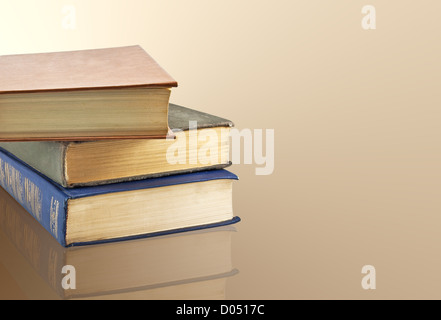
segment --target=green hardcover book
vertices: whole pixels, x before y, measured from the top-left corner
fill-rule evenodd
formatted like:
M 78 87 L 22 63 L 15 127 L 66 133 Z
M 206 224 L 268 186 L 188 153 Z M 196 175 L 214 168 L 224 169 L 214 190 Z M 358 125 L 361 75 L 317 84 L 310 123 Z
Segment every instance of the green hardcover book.
M 8 151 L 27 164 L 52 180 L 66 188 L 114 183 L 177 174 L 224 168 L 232 164 L 229 160 L 230 146 L 229 139 L 230 129 L 235 125 L 229 120 L 170 103 L 169 110 L 169 125 L 174 134 L 176 139 L 116 140 L 90 141 L 84 142 L 8 142 L 0 143 L 0 147 Z

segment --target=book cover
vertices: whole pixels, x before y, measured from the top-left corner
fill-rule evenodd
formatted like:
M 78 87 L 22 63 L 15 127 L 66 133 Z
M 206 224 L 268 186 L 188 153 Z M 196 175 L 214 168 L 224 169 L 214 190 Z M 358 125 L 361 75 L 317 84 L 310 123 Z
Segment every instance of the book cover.
M 239 221 L 238 217 L 228 220 L 205 225 L 200 225 L 161 231 L 147 234 L 133 235 L 116 239 L 107 239 L 82 243 L 66 243 L 66 228 L 68 201 L 74 199 L 86 198 L 101 195 L 126 193 L 130 191 L 152 189 L 206 181 L 223 180 L 238 180 L 237 176 L 225 170 L 217 170 L 157 178 L 84 188 L 66 189 L 46 178 L 8 152 L 0 149 L 0 185 L 18 202 L 48 231 L 53 235 L 61 245 L 66 246 L 81 245 L 104 242 L 156 236 L 177 232 L 181 232 L 235 223 Z
M 228 136 L 223 139 L 219 137 L 217 142 L 218 148 L 226 155 L 219 154 L 216 163 L 200 164 L 190 165 L 189 161 L 184 165 L 165 166 L 167 160 L 165 150 L 175 141 L 154 141 L 150 140 L 122 141 L 63 142 L 6 142 L 0 143 L 0 147 L 8 151 L 30 166 L 55 182 L 67 188 L 98 185 L 150 178 L 178 174 L 225 168 L 231 165 L 229 158 L 229 140 Z M 190 122 L 197 123 L 197 130 L 215 128 L 230 128 L 234 126 L 233 122 L 227 119 L 174 104 L 170 104 L 168 118 L 170 128 L 179 136 L 179 131 L 189 131 Z M 68 161 L 68 151 L 78 147 L 89 150 L 81 152 L 73 163 L 81 173 L 82 179 L 75 181 L 75 174 L 71 170 L 72 161 Z M 152 153 L 162 161 L 159 172 L 152 173 L 149 167 L 151 162 L 155 160 Z M 153 150 L 155 146 L 161 144 L 165 145 L 159 150 Z M 129 158 L 129 163 L 122 161 Z M 191 153 L 188 147 L 185 152 Z
M 147 87 L 177 87 L 177 82 L 144 50 L 137 45 L 133 46 L 73 51 L 0 56 L 0 94 L 63 91 L 120 88 Z

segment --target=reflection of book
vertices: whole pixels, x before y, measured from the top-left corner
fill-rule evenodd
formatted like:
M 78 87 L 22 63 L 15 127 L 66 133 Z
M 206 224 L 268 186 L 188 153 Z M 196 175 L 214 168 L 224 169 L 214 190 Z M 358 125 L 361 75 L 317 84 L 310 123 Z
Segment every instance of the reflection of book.
M 34 299 L 54 298 L 53 292 L 57 293 L 56 297 L 66 298 L 133 299 L 225 299 L 225 279 L 237 272 L 233 268 L 231 258 L 231 236 L 234 231 L 233 227 L 224 227 L 159 237 L 81 247 L 65 248 L 61 246 L 14 200 L 4 190 L 0 189 L 0 261 L 14 277 L 19 287 L 27 293 L 29 298 Z M 74 266 L 76 271 L 76 290 L 66 290 L 62 289 L 62 268 L 66 265 Z M 22 255 L 38 276 L 33 281 L 29 278 L 31 274 L 29 267 L 21 265 L 25 261 L 17 256 Z M 40 293 L 46 293 L 46 297 L 39 296 Z M 38 280 L 40 276 L 44 281 Z
M 238 222 L 239 218 L 233 218 L 232 199 L 232 185 L 237 176 L 225 170 L 216 170 L 141 180 L 100 186 L 69 189 L 63 188 L 41 175 L 8 152 L 0 150 L 0 185 L 8 192 L 30 213 L 64 246 L 86 244 L 139 237 L 154 236 L 166 233 L 186 231 L 196 228 L 206 228 Z
M 185 173 L 213 169 L 219 169 L 229 165 L 229 139 L 230 127 L 234 126 L 231 121 L 201 112 L 176 105 L 170 104 L 169 111 L 169 124 L 175 135 L 177 140 L 157 139 L 78 142 L 10 142 L 0 143 L 0 146 L 38 171 L 64 187 L 88 186 L 161 176 L 179 173 Z M 194 123 L 197 129 L 195 133 L 191 135 L 189 128 L 190 123 Z M 173 159 L 168 158 L 167 153 L 173 151 Z
M 168 131 L 168 106 L 170 95 L 170 88 L 178 85 L 140 46 L 50 53 L 0 56 L 0 140 L 9 141 L 62 140 L 86 140 L 128 138 L 165 137 Z

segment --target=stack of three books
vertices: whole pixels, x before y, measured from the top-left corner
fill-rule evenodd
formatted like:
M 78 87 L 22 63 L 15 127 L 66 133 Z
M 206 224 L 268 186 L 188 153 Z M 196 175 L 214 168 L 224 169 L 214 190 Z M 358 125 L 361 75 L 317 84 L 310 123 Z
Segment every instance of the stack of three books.
M 229 165 L 229 131 L 234 124 L 229 120 L 169 103 L 171 88 L 178 85 L 140 46 L 43 54 L 0 56 L 0 170 L 0 185 L 38 221 L 65 247 L 153 236 L 231 224 L 241 220 L 233 215 L 232 186 L 237 176 L 223 169 Z

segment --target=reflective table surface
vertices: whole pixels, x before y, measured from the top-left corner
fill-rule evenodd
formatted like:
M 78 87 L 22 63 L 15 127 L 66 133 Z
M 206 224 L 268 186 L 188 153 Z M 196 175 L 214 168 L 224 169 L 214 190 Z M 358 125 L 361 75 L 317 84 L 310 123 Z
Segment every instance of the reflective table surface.
M 60 248 L 16 203 L 2 192 L 0 199 L 0 299 L 7 299 L 382 299 L 441 299 L 441 44 L 439 40 L 441 1 L 430 0 L 418 5 L 411 0 L 369 1 L 376 9 L 376 29 L 362 29 L 364 3 L 350 0 L 332 1 L 233 1 L 211 2 L 196 0 L 191 8 L 183 1 L 157 1 L 105 2 L 107 15 L 102 15 L 103 3 L 77 0 L 78 28 L 70 33 L 60 27 L 61 7 L 56 1 L 40 1 L 39 15 L 10 0 L 0 22 L 3 31 L 0 54 L 113 46 L 139 43 L 153 54 L 181 84 L 172 94 L 171 102 L 230 119 L 240 131 L 249 133 L 252 140 L 235 148 L 241 152 L 241 160 L 229 169 L 241 178 L 234 185 L 234 214 L 243 220 L 232 227 L 164 237 L 69 249 Z M 65 290 L 62 285 L 69 283 L 61 269 L 68 265 L 76 266 L 76 288 Z M 274 170 L 259 176 L 255 169 L 266 166 L 260 161 L 266 150 L 274 156 Z M 274 140 L 265 140 L 267 130 L 274 130 Z M 32 43 L 20 36 L 36 35 Z M 15 17 L 12 11 L 28 16 Z M 114 21 L 130 21 L 137 24 L 119 23 Z

